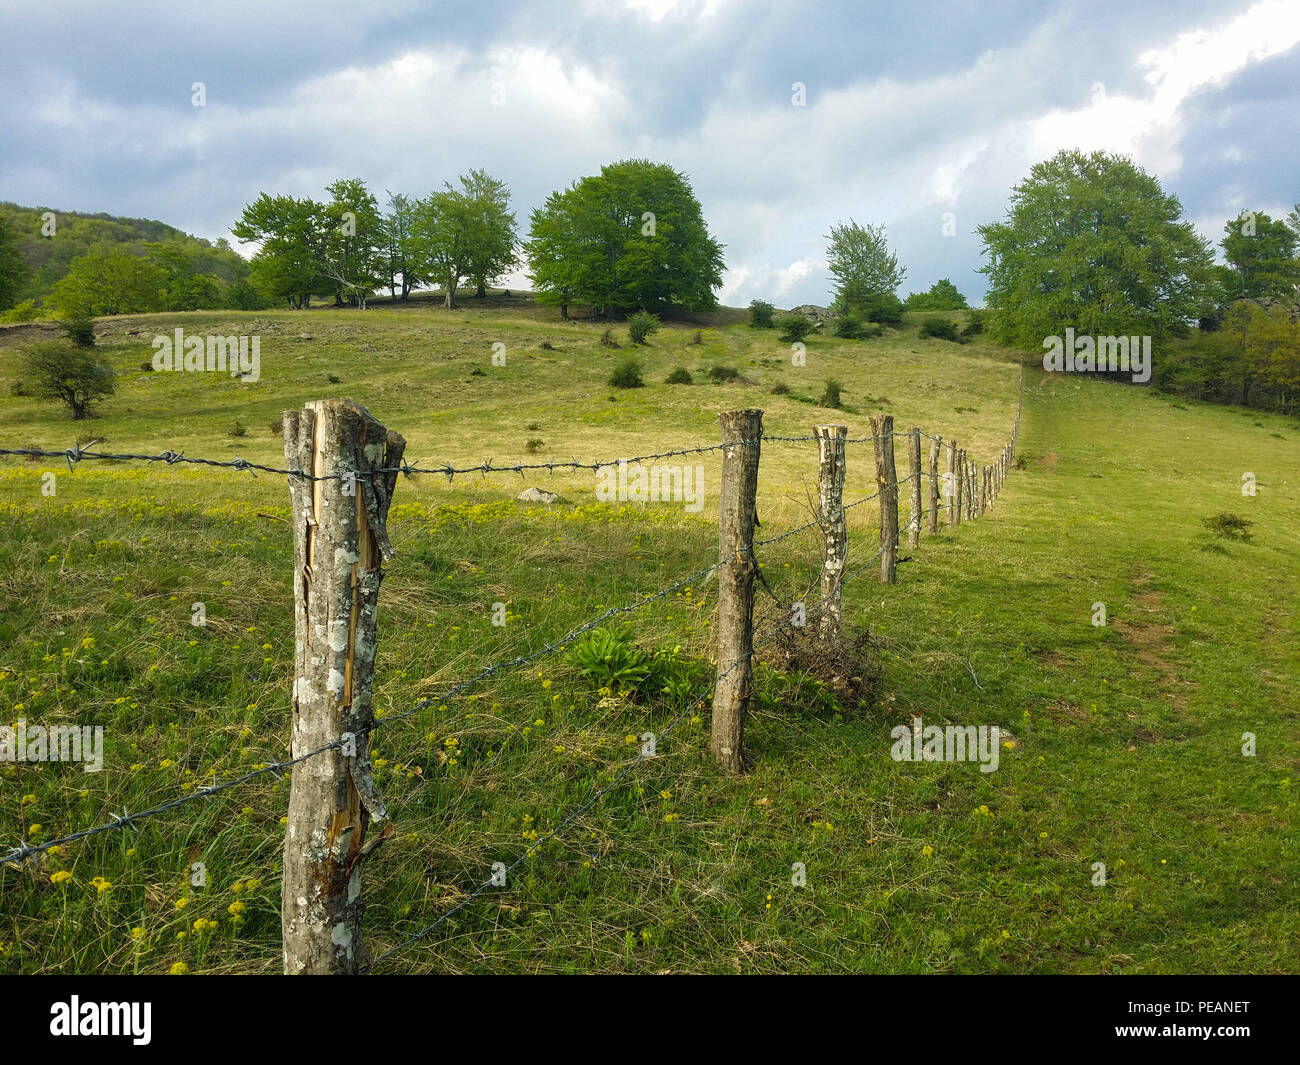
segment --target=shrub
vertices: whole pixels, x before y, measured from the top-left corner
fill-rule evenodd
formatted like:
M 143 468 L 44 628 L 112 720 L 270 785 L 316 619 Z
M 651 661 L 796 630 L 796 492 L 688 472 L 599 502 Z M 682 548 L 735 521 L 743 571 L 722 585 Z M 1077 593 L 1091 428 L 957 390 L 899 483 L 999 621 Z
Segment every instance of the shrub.
M 974 309 L 969 312 L 967 322 L 962 333 L 962 337 L 969 337 L 983 333 L 985 325 L 985 312 L 981 309 Z
M 25 383 L 21 378 L 12 382 L 10 386 L 10 392 L 11 396 L 20 398 L 29 395 Z
M 39 397 L 61 400 L 70 409 L 74 421 L 89 417 L 93 404 L 100 398 L 114 394 L 115 382 L 112 369 L 102 357 L 83 347 L 78 347 L 63 341 L 47 341 L 32 345 L 23 351 L 23 372 Z
M 76 346 L 83 348 L 93 348 L 95 344 L 94 324 L 93 319 L 87 314 L 80 312 L 68 312 L 65 316 L 58 320 L 59 327 Z
M 525 446 L 525 450 L 530 454 L 534 454 L 540 451 L 544 445 L 544 441 L 540 438 L 533 437 L 528 439 Z
M 237 419 L 231 423 L 228 429 L 228 435 L 235 438 L 241 438 L 247 435 L 247 427 Z
M 651 672 L 651 659 L 629 643 L 628 629 L 597 627 L 585 635 L 566 655 L 566 660 L 596 687 L 634 689 L 646 681 Z
M 551 351 L 555 350 L 552 344 L 548 341 L 543 341 L 540 346 L 542 350 Z
M 751 316 L 750 323 L 751 328 L 760 329 L 773 328 L 775 324 L 774 319 L 774 308 L 772 304 L 766 301 L 756 299 L 751 301 L 749 308 Z
M 687 369 L 683 367 L 678 367 L 672 371 L 666 379 L 666 383 L 671 384 L 682 384 L 689 385 L 693 383 L 693 378 Z
M 40 317 L 42 312 L 32 298 L 22 301 L 0 315 L 0 322 L 11 323 L 23 323 L 33 321 Z
M 776 395 L 787 395 L 791 392 L 789 385 L 783 382 L 778 382 L 771 390 L 771 394 Z
M 530 431 L 536 431 L 540 429 L 540 423 L 534 422 L 530 422 L 524 427 Z
M 703 343 L 703 336 L 701 330 L 696 330 L 692 335 L 690 343 L 694 345 L 699 345 Z
M 645 345 L 649 336 L 660 328 L 660 319 L 655 315 L 645 311 L 639 311 L 628 318 L 629 338 L 632 344 Z
M 836 318 L 833 329 L 835 336 L 846 339 L 864 339 L 866 326 L 859 318 L 854 315 L 845 313 Z
M 740 375 L 738 370 L 734 368 L 726 366 L 714 366 L 708 371 L 708 375 L 711 381 L 715 383 L 722 383 L 738 379 Z
M 336 385 L 341 383 L 341 379 L 337 375 L 333 374 L 328 374 L 328 381 L 332 384 Z
M 269 424 L 269 430 L 272 435 L 278 436 L 282 436 L 284 427 L 283 422 L 283 412 L 274 418 Z
M 1255 522 L 1230 512 L 1220 512 L 1212 516 L 1202 519 L 1203 525 L 1217 536 L 1221 538 L 1233 540 L 1248 541 L 1253 537 L 1248 528 Z
M 608 382 L 612 386 L 626 389 L 644 387 L 641 364 L 637 359 L 630 357 L 625 357 L 617 364 Z
M 600 342 L 604 347 L 618 350 L 621 346 L 613 335 L 612 329 L 607 328 L 600 338 Z
M 849 310 L 864 317 L 867 321 L 896 326 L 902 321 L 904 309 L 902 301 L 892 292 L 881 292 L 866 295 L 855 301 Z
M 819 401 L 820 406 L 833 409 L 840 409 L 842 404 L 841 397 L 842 387 L 840 383 L 832 379 L 826 382 L 823 393 Z
M 919 335 L 923 338 L 928 337 L 955 342 L 959 341 L 956 325 L 947 319 L 937 315 L 929 315 L 922 320 L 919 330 Z
M 782 319 L 780 324 L 781 328 L 780 339 L 787 343 L 795 343 L 803 341 L 813 329 L 814 323 L 804 315 L 792 314 Z

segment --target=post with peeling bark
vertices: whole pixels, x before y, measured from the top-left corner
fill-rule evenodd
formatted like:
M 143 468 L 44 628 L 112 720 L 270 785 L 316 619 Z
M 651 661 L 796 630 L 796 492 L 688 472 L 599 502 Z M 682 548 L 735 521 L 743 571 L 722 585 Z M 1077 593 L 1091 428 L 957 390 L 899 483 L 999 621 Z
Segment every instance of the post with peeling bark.
M 880 513 L 881 583 L 896 584 L 897 551 L 899 539 L 898 514 L 898 487 L 894 452 L 893 415 L 870 416 L 875 451 L 876 477 Z
M 953 512 L 955 516 L 954 524 L 959 526 L 962 522 L 964 515 L 964 487 L 966 476 L 966 459 L 964 449 L 956 449 L 956 465 L 954 481 L 955 499 L 955 506 Z
M 743 773 L 743 732 L 752 679 L 753 615 L 755 572 L 752 548 L 763 411 L 754 409 L 720 413 L 723 453 L 719 527 L 718 663 L 713 705 L 711 750 L 718 765 L 728 772 Z
M 919 547 L 922 516 L 922 482 L 920 429 L 914 426 L 909 432 L 909 454 L 911 474 L 911 511 L 908 530 L 908 545 L 912 548 Z
M 825 636 L 838 636 L 841 628 L 842 604 L 841 588 L 847 551 L 847 536 L 842 499 L 845 478 L 847 426 L 830 424 L 813 426 L 819 447 L 818 519 L 824 540 L 824 551 L 821 575 L 821 607 L 818 613 L 820 631 Z
M 929 501 L 928 530 L 930 534 L 937 534 L 938 528 L 939 494 L 939 457 L 943 446 L 942 437 L 937 437 L 932 440 L 929 456 L 929 490 L 928 497 Z
M 367 960 L 360 935 L 364 901 L 360 888 L 364 859 L 392 828 L 365 843 L 370 820 L 384 820 L 386 813 L 371 776 L 372 681 L 381 562 L 394 554 L 384 525 L 398 474 L 374 471 L 399 464 L 406 441 L 387 429 L 363 408 L 346 401 L 315 401 L 283 415 L 287 464 L 311 476 L 290 478 L 294 530 L 295 668 L 291 757 L 296 759 L 327 748 L 293 767 L 283 860 L 282 895 L 282 938 L 285 974 L 353 975 Z

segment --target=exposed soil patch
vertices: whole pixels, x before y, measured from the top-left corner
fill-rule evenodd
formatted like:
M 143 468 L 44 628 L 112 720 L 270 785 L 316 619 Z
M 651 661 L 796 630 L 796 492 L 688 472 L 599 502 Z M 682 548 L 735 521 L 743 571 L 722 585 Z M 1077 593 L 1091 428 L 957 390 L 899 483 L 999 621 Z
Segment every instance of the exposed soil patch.
M 1059 458 L 1055 452 L 1049 450 L 1039 461 L 1043 469 L 1047 472 L 1054 472 L 1059 460 Z
M 1186 698 L 1182 691 L 1187 685 L 1177 677 L 1176 665 L 1167 657 L 1174 628 L 1156 620 L 1163 605 L 1163 594 L 1157 590 L 1146 588 L 1151 578 L 1151 573 L 1142 572 L 1132 576 L 1132 583 L 1137 590 L 1131 598 L 1131 610 L 1128 617 L 1113 616 L 1108 620 L 1110 625 L 1130 647 L 1139 661 L 1159 674 L 1162 695 L 1167 695 L 1175 709 L 1181 712 L 1186 710 Z

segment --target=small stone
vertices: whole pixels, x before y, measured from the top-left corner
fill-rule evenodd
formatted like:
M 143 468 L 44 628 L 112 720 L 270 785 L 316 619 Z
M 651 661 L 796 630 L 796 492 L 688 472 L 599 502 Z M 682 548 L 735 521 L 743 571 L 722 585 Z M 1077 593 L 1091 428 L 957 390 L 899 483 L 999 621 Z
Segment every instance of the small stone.
M 558 494 L 535 487 L 529 487 L 522 492 L 516 497 L 517 501 L 528 502 L 538 502 L 548 504 L 555 504 L 559 499 Z

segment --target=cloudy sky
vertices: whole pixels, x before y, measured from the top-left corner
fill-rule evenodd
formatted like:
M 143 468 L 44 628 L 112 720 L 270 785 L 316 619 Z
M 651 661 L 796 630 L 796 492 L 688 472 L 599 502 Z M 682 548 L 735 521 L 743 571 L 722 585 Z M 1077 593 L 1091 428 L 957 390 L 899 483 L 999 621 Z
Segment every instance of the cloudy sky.
M 343 4 L 328 0 L 134 0 L 129 4 L 0 2 L 0 199 L 60 209 L 156 218 L 210 240 L 226 235 L 245 203 L 264 191 L 316 196 L 336 177 L 361 177 L 383 201 L 385 189 L 420 195 L 474 166 L 509 182 L 520 221 L 552 190 L 632 155 L 666 162 L 689 174 L 715 236 L 727 246 L 723 302 L 736 305 L 760 296 L 783 306 L 828 302 L 824 233 L 838 220 L 884 223 L 907 272 L 903 294 L 947 275 L 974 301 L 984 293 L 977 224 L 1002 216 L 1008 191 L 1038 161 L 1067 146 L 1127 152 L 1180 197 L 1191 220 L 1217 244 L 1225 220 L 1248 208 L 1281 215 L 1300 199 L 1300 4 L 1292 0 L 1008 0 L 888 3 L 719 0 L 478 0 L 450 3 L 389 0 Z M 206 106 L 193 106 L 195 82 L 203 82 Z

